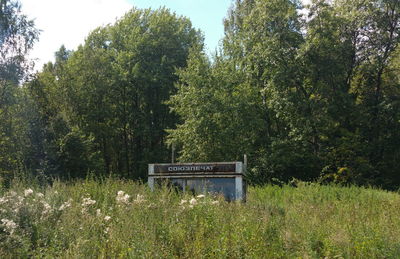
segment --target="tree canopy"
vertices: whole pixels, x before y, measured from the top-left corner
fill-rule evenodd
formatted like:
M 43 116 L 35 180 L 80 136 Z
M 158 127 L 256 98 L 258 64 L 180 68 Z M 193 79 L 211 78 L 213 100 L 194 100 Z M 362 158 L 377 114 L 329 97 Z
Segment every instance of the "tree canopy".
M 23 79 L 30 64 L 26 57 L 27 53 L 32 47 L 38 36 L 38 30 L 35 29 L 33 21 L 28 19 L 25 15 L 21 13 L 21 8 L 18 1 L 10 0 L 0 0 L 0 181 L 2 177 L 9 179 L 12 171 L 19 171 L 23 170 L 21 160 L 23 128 L 20 123 L 21 101 L 20 89 L 18 89 L 18 85 Z
M 49 143 L 53 143 L 43 160 L 53 161 L 56 165 L 49 167 L 49 173 L 69 177 L 85 176 L 89 171 L 98 174 L 119 174 L 125 177 L 145 177 L 148 163 L 152 161 L 167 161 L 169 153 L 165 143 L 166 129 L 174 126 L 177 121 L 177 116 L 171 113 L 165 103 L 176 90 L 174 84 L 177 79 L 174 69 L 186 66 L 189 50 L 193 44 L 202 45 L 203 38 L 200 32 L 192 28 L 191 22 L 186 18 L 177 16 L 164 8 L 156 10 L 143 10 L 133 9 L 114 24 L 98 28 L 91 32 L 83 45 L 79 46 L 77 50 L 70 52 L 63 47 L 57 52 L 55 64 L 48 64 L 44 68 L 28 86 L 31 95 L 39 106 L 40 119 L 44 124 Z M 58 154 L 53 160 L 50 154 Z
M 232 7 L 225 21 L 225 35 L 222 49 L 211 66 L 205 55 L 190 55 L 188 67 L 181 72 L 179 91 L 172 99 L 171 108 L 185 119 L 176 129 L 171 131 L 171 141 L 182 143 L 181 160 L 201 160 L 216 157 L 224 159 L 238 159 L 242 153 L 251 154 L 251 180 L 257 182 L 292 179 L 369 183 L 384 185 L 399 184 L 400 178 L 395 176 L 398 169 L 391 161 L 396 161 L 400 155 L 398 130 L 399 124 L 398 114 L 399 82 L 396 78 L 400 22 L 400 3 L 396 1 L 313 1 L 307 9 L 307 17 L 302 16 L 300 2 L 288 0 L 270 0 L 266 1 L 238 0 Z M 221 79 L 227 70 L 229 74 L 225 81 Z M 218 100 L 221 95 L 225 96 L 223 105 Z M 198 145 L 186 145 L 192 142 L 200 141 Z M 218 123 L 218 118 L 225 118 L 222 123 Z M 194 107 L 188 108 L 189 103 L 195 103 Z
M 68 50 L 62 46 L 56 54 L 56 61 L 47 65 L 21 88 L 11 87 L 15 91 L 0 103 L 1 128 L 0 153 L 0 172 L 24 171 L 30 174 L 66 178 L 84 177 L 89 174 L 102 175 L 116 174 L 124 177 L 144 179 L 148 163 L 169 161 L 170 145 L 176 146 L 180 162 L 240 160 L 245 153 L 249 156 L 248 180 L 255 184 L 271 181 L 289 181 L 293 179 L 379 185 L 388 188 L 397 188 L 400 183 L 396 161 L 400 160 L 400 36 L 400 2 L 396 0 L 314 0 L 306 7 L 296 0 L 235 0 L 224 21 L 225 31 L 219 51 L 211 57 L 204 51 L 202 32 L 193 28 L 189 19 L 179 16 L 164 8 L 153 10 L 133 9 L 115 23 L 93 30 L 76 50 Z M 2 49 L 1 78 L 13 79 L 14 85 L 19 81 L 26 65 L 25 55 L 37 36 L 33 23 L 19 13 L 18 2 L 1 0 Z M 18 52 L 9 50 L 18 43 Z M 11 70 L 14 77 L 4 75 Z M 21 143 L 19 149 L 12 143 Z

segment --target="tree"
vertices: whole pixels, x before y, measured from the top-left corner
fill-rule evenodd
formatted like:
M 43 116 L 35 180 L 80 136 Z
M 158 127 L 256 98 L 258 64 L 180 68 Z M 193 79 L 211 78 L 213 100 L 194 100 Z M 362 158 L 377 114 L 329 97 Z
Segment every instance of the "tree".
M 31 86 L 38 105 L 43 100 L 42 111 L 42 119 L 49 117 L 51 122 L 63 122 L 65 126 L 54 132 L 55 136 L 50 142 L 56 145 L 61 174 L 73 177 L 83 177 L 87 170 L 99 174 L 118 174 L 124 177 L 140 178 L 146 175 L 148 162 L 167 161 L 169 153 L 165 143 L 166 134 L 165 129 L 174 127 L 177 120 L 176 115 L 171 113 L 165 102 L 176 89 L 174 84 L 177 80 L 175 73 L 176 68 L 186 67 L 190 47 L 195 44 L 202 44 L 202 37 L 199 31 L 194 30 L 188 18 L 178 16 L 163 8 L 155 11 L 133 9 L 114 24 L 98 28 L 91 32 L 83 45 L 73 52 L 69 52 L 62 48 L 57 55 L 56 64 L 50 64 L 38 76 Z M 77 156 L 83 157 L 87 162 L 88 167 L 84 167 Z M 76 150 L 77 145 L 84 150 Z
M 0 177 L 10 178 L 13 172 L 22 171 L 21 158 L 21 131 L 22 125 L 17 115 L 21 107 L 19 102 L 20 94 L 20 90 L 17 86 L 21 79 L 22 80 L 29 65 L 26 55 L 33 45 L 38 36 L 38 31 L 34 28 L 34 23 L 21 13 L 21 8 L 18 1 L 8 0 L 0 0 Z
M 235 71 L 235 67 L 232 63 L 217 56 L 212 65 L 199 46 L 192 49 L 188 62 L 188 66 L 178 72 L 180 79 L 177 85 L 178 91 L 169 101 L 172 111 L 178 114 L 183 122 L 174 129 L 169 129 L 169 143 L 177 145 L 180 149 L 180 155 L 179 160 L 187 162 L 196 161 L 216 161 L 237 160 L 242 158 L 244 154 L 254 153 L 262 135 L 264 121 L 260 104 L 259 92 L 247 84 L 243 79 L 243 74 Z
M 0 3 L 0 78 L 3 84 L 5 79 L 16 83 L 21 79 L 25 72 L 28 64 L 26 59 L 26 55 L 33 45 L 38 36 L 38 32 L 35 28 L 32 20 L 28 20 L 26 16 L 21 13 L 21 7 L 19 1 L 11 0 L 1 0 Z
M 299 10 L 302 8 L 298 1 L 284 0 L 238 0 L 230 10 L 225 22 L 225 34 L 222 53 L 211 65 L 200 53 L 191 57 L 188 68 L 180 72 L 179 92 L 171 99 L 172 108 L 184 119 L 177 129 L 171 131 L 171 141 L 183 144 L 182 159 L 193 157 L 204 159 L 238 159 L 230 150 L 239 150 L 243 143 L 252 143 L 245 151 L 256 155 L 250 171 L 252 179 L 259 182 L 276 178 L 288 181 L 293 177 L 304 180 L 332 180 L 342 182 L 370 183 L 391 186 L 400 180 L 395 174 L 396 168 L 393 163 L 399 156 L 398 135 L 396 130 L 399 126 L 397 101 L 399 85 L 393 71 L 397 71 L 399 32 L 399 2 L 390 0 L 380 1 L 336 1 L 314 0 L 308 8 L 308 17 L 301 17 Z M 232 118 L 239 114 L 248 116 L 237 119 L 233 132 L 229 126 L 222 126 L 213 118 Z M 250 95 L 253 101 L 252 114 L 241 113 L 245 106 L 240 105 L 242 100 L 248 101 Z M 221 80 L 225 70 L 221 70 L 221 63 L 230 68 L 228 80 Z M 245 136 L 257 136 L 242 142 L 234 136 L 239 131 Z M 257 123 L 247 128 L 240 127 L 245 120 L 248 124 Z M 238 145 L 232 147 L 230 140 L 235 140 Z M 187 108 L 190 103 L 196 103 L 195 107 Z M 226 96 L 222 102 L 217 96 Z M 218 86 L 221 81 L 227 88 Z M 218 143 L 218 149 L 214 148 L 213 143 Z M 227 93 L 237 93 L 239 97 Z
M 280 105 L 288 105 L 280 94 L 288 91 L 287 86 L 293 84 L 300 72 L 295 70 L 298 64 L 296 59 L 297 51 L 303 40 L 297 11 L 298 5 L 290 1 L 274 0 L 272 1 L 237 1 L 230 11 L 228 17 L 225 21 L 225 36 L 223 42 L 223 51 L 215 59 L 215 64 L 205 66 L 200 64 L 207 64 L 202 55 L 193 55 L 190 60 L 188 68 L 179 73 L 181 80 L 178 93 L 171 100 L 172 108 L 184 119 L 182 124 L 175 130 L 171 130 L 171 141 L 182 143 L 183 147 L 181 159 L 235 160 L 241 158 L 244 153 L 250 154 L 252 164 L 258 166 L 253 168 L 252 172 L 259 181 L 262 173 L 258 169 L 264 160 L 267 150 L 271 148 L 271 143 L 286 137 L 289 131 L 289 119 L 291 111 L 276 109 Z M 269 171 L 277 171 L 277 166 Z M 297 98 L 293 95 L 287 98 Z M 276 172 L 277 177 L 282 173 Z M 191 103 L 196 104 L 188 108 Z

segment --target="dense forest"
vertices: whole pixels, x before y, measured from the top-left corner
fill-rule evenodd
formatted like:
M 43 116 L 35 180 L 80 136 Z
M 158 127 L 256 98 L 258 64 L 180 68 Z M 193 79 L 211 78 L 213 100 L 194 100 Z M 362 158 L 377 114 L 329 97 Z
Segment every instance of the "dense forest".
M 146 179 L 148 163 L 171 161 L 171 146 L 176 148 L 178 160 L 184 162 L 241 160 L 245 153 L 249 158 L 248 181 L 253 184 L 298 180 L 372 185 L 397 189 L 400 184 L 400 58 L 400 0 L 313 0 L 308 7 L 296 0 L 234 0 L 224 20 L 225 32 L 218 51 L 211 55 L 205 52 L 202 32 L 194 28 L 189 19 L 178 15 L 165 8 L 154 10 L 132 9 L 113 24 L 97 28 L 87 36 L 84 43 L 75 50 L 68 50 L 62 46 L 55 54 L 55 63 L 49 62 L 38 72 L 32 75 L 27 54 L 40 35 L 33 22 L 22 14 L 17 0 L 0 0 L 0 180 L 5 186 L 15 176 L 32 176 L 42 180 L 83 178 L 89 175 L 100 176 L 114 175 L 132 179 Z

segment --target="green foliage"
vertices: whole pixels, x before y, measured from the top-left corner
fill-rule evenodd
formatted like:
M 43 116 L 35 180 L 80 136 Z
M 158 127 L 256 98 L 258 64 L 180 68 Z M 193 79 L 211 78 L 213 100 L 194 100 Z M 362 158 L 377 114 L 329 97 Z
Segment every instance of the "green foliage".
M 56 54 L 56 64 L 49 63 L 27 86 L 28 94 L 32 100 L 32 109 L 37 112 L 36 120 L 39 125 L 31 128 L 31 141 L 41 151 L 42 169 L 45 175 L 53 175 L 63 178 L 85 177 L 88 172 L 100 175 L 117 173 L 125 177 L 143 178 L 147 171 L 147 163 L 158 161 L 166 161 L 169 153 L 164 143 L 166 134 L 164 129 L 174 127 L 177 120 L 176 115 L 171 113 L 165 102 L 176 90 L 174 84 L 177 79 L 174 69 L 186 66 L 186 61 L 190 47 L 195 44 L 202 44 L 201 33 L 193 29 L 189 20 L 178 16 L 165 9 L 153 11 L 133 9 L 113 25 L 98 28 L 91 32 L 84 44 L 74 51 L 67 51 L 63 45 Z M 42 142 L 36 142 L 38 133 L 44 137 Z
M 25 127 L 21 115 L 23 108 L 21 104 L 23 100 L 22 94 L 18 84 L 23 78 L 27 69 L 29 68 L 29 63 L 26 58 L 26 55 L 31 48 L 38 35 L 38 31 L 35 29 L 33 21 L 29 20 L 21 11 L 19 1 L 9 0 L 0 0 L 0 186 L 3 180 L 8 184 L 14 173 L 21 173 L 23 166 L 21 160 L 23 156 L 23 147 L 26 142 L 24 136 Z
M 90 164 L 97 160 L 93 157 L 89 157 L 89 155 L 95 155 L 92 150 L 93 143 L 93 139 L 88 139 L 83 133 L 78 130 L 73 130 L 66 135 L 60 140 L 59 147 L 59 154 L 61 163 L 61 167 L 64 172 L 70 175 L 61 175 L 61 177 L 66 178 L 75 178 L 84 176 L 91 171 L 95 169 L 94 165 Z
M 171 98 L 170 106 L 184 119 L 176 130 L 170 131 L 171 142 L 181 143 L 181 160 L 237 160 L 246 152 L 250 157 L 250 180 L 255 183 L 269 181 L 275 178 L 286 181 L 294 177 L 299 179 L 372 184 L 389 187 L 396 187 L 400 180 L 394 173 L 399 169 L 391 162 L 399 159 L 398 104 L 400 82 L 395 74 L 398 69 L 398 51 L 400 24 L 400 4 L 396 1 L 333 1 L 313 1 L 307 8 L 307 16 L 301 17 L 300 12 L 301 6 L 297 1 L 281 0 L 255 1 L 239 0 L 232 7 L 225 22 L 225 35 L 221 52 L 212 63 L 200 51 L 190 57 L 189 66 L 179 73 L 180 83 L 177 94 Z M 224 123 L 218 122 L 215 118 L 223 119 Z M 343 167 L 347 173 L 343 176 Z
M 64 102 L 69 110 L 68 117 L 72 124 L 78 126 L 84 134 L 93 136 L 94 142 L 103 158 L 105 173 L 121 173 L 126 176 L 133 177 L 143 177 L 147 169 L 147 163 L 157 161 L 166 161 L 168 153 L 164 143 L 165 134 L 164 129 L 175 126 L 176 116 L 170 113 L 167 107 L 164 103 L 175 90 L 174 83 L 177 79 L 174 69 L 186 66 L 186 59 L 190 46 L 201 43 L 201 38 L 198 32 L 191 28 L 191 23 L 185 18 L 176 16 L 165 9 L 160 9 L 156 11 L 133 9 L 114 25 L 96 30 L 89 35 L 84 46 L 80 47 L 71 57 L 66 64 L 66 73 L 60 79 L 60 86 L 67 94 L 67 98 Z
M 114 24 L 97 28 L 88 35 L 84 44 L 69 52 L 63 45 L 56 54 L 56 63 L 48 63 L 22 87 L 16 87 L 27 67 L 25 55 L 37 37 L 33 23 L 20 13 L 18 1 L 1 0 L 0 115 L 0 178 L 9 182 L 13 174 L 29 173 L 47 180 L 52 177 L 67 178 L 85 177 L 89 174 L 102 175 L 118 174 L 127 178 L 145 178 L 148 163 L 169 161 L 169 146 L 177 147 L 180 162 L 240 160 L 245 153 L 249 158 L 248 181 L 255 184 L 273 181 L 288 182 L 293 178 L 309 181 L 364 184 L 396 189 L 400 183 L 397 162 L 400 158 L 400 50 L 400 2 L 395 0 L 361 0 L 343 1 L 314 0 L 304 9 L 298 0 L 235 0 L 224 22 L 225 32 L 220 51 L 210 58 L 204 52 L 201 32 L 194 29 L 187 18 L 178 16 L 166 9 L 150 10 L 133 9 Z
M 173 111 L 180 115 L 183 123 L 170 131 L 169 144 L 176 143 L 181 149 L 180 161 L 221 161 L 241 158 L 244 153 L 251 152 L 261 133 L 263 120 L 259 115 L 261 113 L 259 105 L 258 93 L 241 79 L 240 74 L 236 74 L 234 66 L 217 57 L 215 63 L 211 66 L 203 52 L 198 48 L 194 48 L 189 56 L 188 67 L 177 72 L 180 78 L 177 94 L 172 97 L 169 103 Z M 253 120 L 249 121 L 250 116 Z
M 31 49 L 38 36 L 38 31 L 35 29 L 33 21 L 28 19 L 21 11 L 20 1 L 16 0 L 1 0 L 0 3 L 0 85 L 0 96 L 2 96 L 3 87 L 6 81 L 10 81 L 16 83 L 20 81 L 24 75 L 29 65 L 28 61 L 26 57 L 27 52 Z
M 101 181 L 86 180 L 67 184 L 58 182 L 46 187 L 33 187 L 31 183 L 15 182 L 9 191 L 0 190 L 0 254 L 1 258 L 16 257 L 112 257 L 135 258 L 139 257 L 198 258 L 295 258 L 299 257 L 356 258 L 397 258 L 400 251 L 399 228 L 392 227 L 400 223 L 397 215 L 400 204 L 400 194 L 373 189 L 354 187 L 325 186 L 297 181 L 297 189 L 286 185 L 280 187 L 270 185 L 250 188 L 247 203 L 229 203 L 218 197 L 207 196 L 202 198 L 174 192 L 166 188 L 151 192 L 145 185 L 130 181 L 122 181 L 108 178 Z

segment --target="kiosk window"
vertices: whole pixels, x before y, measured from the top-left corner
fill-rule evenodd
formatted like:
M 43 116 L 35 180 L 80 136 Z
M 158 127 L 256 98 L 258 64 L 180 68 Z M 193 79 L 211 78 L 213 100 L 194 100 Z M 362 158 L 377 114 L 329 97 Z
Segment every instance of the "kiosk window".
M 178 189 L 178 190 L 182 190 L 189 191 L 195 193 L 202 193 L 223 194 L 226 200 L 235 200 L 235 178 L 220 178 L 182 178 L 156 179 L 155 183 L 158 185 L 161 185 L 166 183 Z

